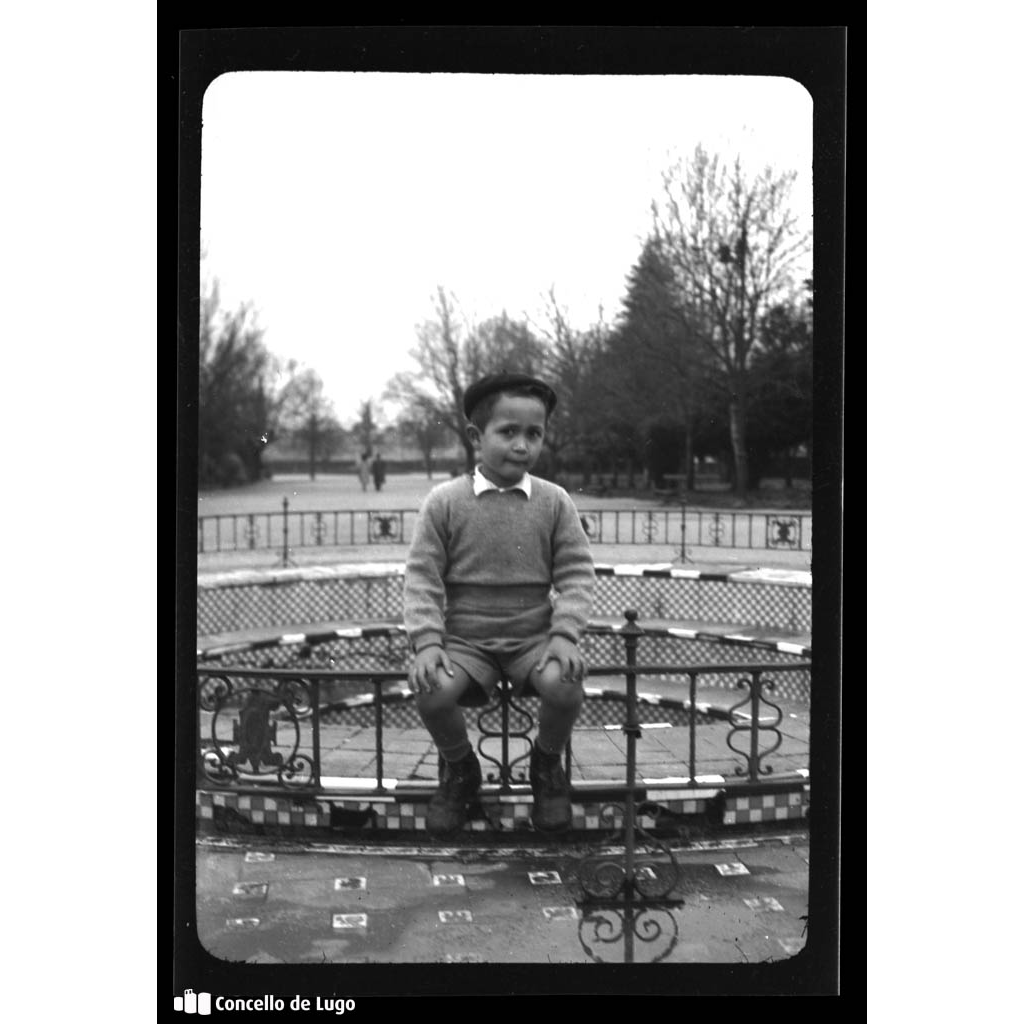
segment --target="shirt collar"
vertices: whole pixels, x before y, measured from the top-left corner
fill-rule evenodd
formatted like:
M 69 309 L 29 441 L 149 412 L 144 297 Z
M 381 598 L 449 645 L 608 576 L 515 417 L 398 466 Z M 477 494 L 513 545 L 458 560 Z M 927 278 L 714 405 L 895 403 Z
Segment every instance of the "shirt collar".
M 474 495 L 478 496 L 490 490 L 501 492 L 519 490 L 523 492 L 530 499 L 532 486 L 530 474 L 526 472 L 519 482 L 507 488 L 499 487 L 485 477 L 482 473 L 479 465 L 476 465 L 473 477 L 473 485 Z

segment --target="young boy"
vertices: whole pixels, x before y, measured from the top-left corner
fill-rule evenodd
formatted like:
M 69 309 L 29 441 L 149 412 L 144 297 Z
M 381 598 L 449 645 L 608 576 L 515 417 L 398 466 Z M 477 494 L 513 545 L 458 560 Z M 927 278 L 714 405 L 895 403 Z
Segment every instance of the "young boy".
M 432 836 L 443 837 L 462 829 L 481 782 L 480 764 L 468 738 L 461 704 L 481 703 L 504 674 L 518 694 L 529 680 L 540 698 L 538 729 L 530 760 L 534 828 L 550 832 L 565 830 L 572 820 L 569 788 L 562 766 L 564 750 L 583 701 L 584 662 L 577 645 L 590 613 L 595 577 L 589 543 L 572 500 L 564 489 L 528 474 L 541 454 L 547 423 L 558 398 L 547 384 L 526 375 L 504 373 L 483 378 L 466 389 L 463 406 L 478 463 L 474 472 L 435 487 L 423 502 L 407 562 L 404 595 L 405 624 L 415 657 L 408 676 L 423 721 L 440 752 L 440 785 L 429 804 L 425 825 Z

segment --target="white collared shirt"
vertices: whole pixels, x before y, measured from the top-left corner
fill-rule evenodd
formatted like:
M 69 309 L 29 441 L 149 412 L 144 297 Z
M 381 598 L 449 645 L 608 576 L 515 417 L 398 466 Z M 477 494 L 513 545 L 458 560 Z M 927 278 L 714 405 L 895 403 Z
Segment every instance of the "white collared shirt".
M 499 487 L 483 475 L 479 463 L 475 468 L 473 479 L 473 485 L 474 495 L 478 496 L 488 491 L 494 490 L 502 493 L 506 491 L 521 490 L 529 499 L 531 495 L 531 476 L 526 472 L 518 483 L 506 488 Z

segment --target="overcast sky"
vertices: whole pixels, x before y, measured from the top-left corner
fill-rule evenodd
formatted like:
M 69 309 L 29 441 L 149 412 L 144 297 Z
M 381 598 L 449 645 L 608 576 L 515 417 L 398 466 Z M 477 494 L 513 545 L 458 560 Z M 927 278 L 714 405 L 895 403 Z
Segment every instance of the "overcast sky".
M 694 76 L 543 76 L 305 72 L 235 72 L 214 80 L 203 99 L 202 208 L 203 275 L 220 282 L 222 305 L 255 304 L 269 350 L 317 369 L 343 423 L 354 420 L 359 401 L 377 397 L 395 371 L 410 368 L 417 324 L 430 317 L 438 284 L 453 292 L 471 322 L 502 312 L 540 319 L 551 286 L 577 328 L 615 317 L 650 221 L 650 206 L 664 169 L 699 143 L 730 158 L 738 152 L 752 171 L 766 164 L 799 172 L 793 204 L 809 231 L 811 204 L 812 100 L 800 84 L 785 78 Z

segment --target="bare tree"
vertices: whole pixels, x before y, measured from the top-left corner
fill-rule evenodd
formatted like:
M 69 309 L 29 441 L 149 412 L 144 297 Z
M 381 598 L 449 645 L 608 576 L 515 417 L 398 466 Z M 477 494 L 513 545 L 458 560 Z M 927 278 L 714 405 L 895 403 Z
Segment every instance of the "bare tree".
M 400 438 L 416 446 L 422 455 L 428 479 L 433 477 L 433 453 L 442 444 L 445 428 L 438 415 L 433 402 L 424 398 L 417 398 L 408 403 L 397 424 Z
M 308 368 L 295 373 L 296 365 L 293 361 L 290 365 L 293 375 L 283 388 L 281 398 L 281 420 L 289 434 L 301 443 L 307 450 L 310 479 L 315 479 L 317 461 L 328 456 L 338 447 L 343 431 L 336 417 L 331 400 L 324 394 L 324 383 L 315 369 Z
M 504 370 L 535 373 L 543 358 L 543 346 L 524 323 L 512 319 L 503 313 L 470 330 L 458 310 L 455 297 L 439 285 L 434 303 L 434 318 L 417 326 L 417 345 L 411 354 L 420 367 L 420 374 L 406 372 L 395 375 L 388 384 L 385 395 L 403 406 L 405 418 L 419 419 L 423 410 L 429 410 L 432 422 L 443 426 L 456 435 L 463 446 L 466 468 L 473 469 L 474 451 L 467 434 L 463 403 L 466 388 L 475 380 L 487 374 Z
M 682 457 L 687 489 L 694 489 L 694 440 L 697 422 L 710 382 L 705 365 L 706 359 L 685 300 L 672 269 L 662 253 L 659 238 L 651 237 L 645 241 L 642 251 L 627 280 L 627 293 L 623 301 L 623 311 L 612 346 L 613 355 L 621 366 L 620 373 L 630 379 L 636 407 L 679 422 L 685 435 Z
M 377 440 L 378 430 L 374 417 L 372 399 L 360 403 L 359 408 L 358 420 L 354 430 L 361 446 L 361 451 L 365 453 L 371 452 Z
M 553 285 L 545 297 L 546 323 L 538 329 L 546 342 L 540 374 L 557 392 L 558 402 L 549 422 L 545 443 L 550 453 L 551 475 L 557 477 L 565 452 L 572 451 L 582 454 L 587 448 L 587 443 L 595 429 L 595 416 L 599 411 L 594 400 L 593 374 L 595 358 L 607 341 L 608 329 L 602 320 L 582 331 L 571 326 L 567 309 L 559 304 Z
M 275 419 L 274 385 L 277 363 L 264 346 L 254 310 L 250 305 L 243 305 L 231 313 L 220 309 L 218 284 L 214 281 L 203 286 L 199 338 L 199 477 L 202 484 L 235 484 L 258 479 L 262 473 L 261 454 L 267 442 L 272 439 Z
M 518 372 L 533 375 L 540 373 L 545 360 L 544 346 L 532 331 L 527 322 L 513 319 L 504 311 L 498 316 L 489 318 L 479 325 L 470 329 L 464 345 L 466 384 L 488 373 L 501 372 Z
M 422 379 L 416 381 L 409 375 L 401 375 L 395 382 L 398 387 L 405 387 L 405 396 L 419 402 L 433 401 L 436 418 L 458 437 L 464 448 L 467 469 L 473 466 L 474 452 L 466 431 L 466 421 L 462 406 L 467 380 L 465 344 L 462 337 L 463 325 L 459 323 L 455 297 L 439 285 L 434 305 L 435 319 L 426 321 L 417 327 L 418 344 L 412 354 L 419 364 L 422 372 Z
M 748 490 L 747 435 L 750 357 L 757 340 L 761 315 L 772 303 L 792 289 L 792 275 L 801 256 L 809 249 L 809 235 L 800 231 L 789 203 L 796 172 L 779 173 L 769 166 L 751 180 L 737 157 L 730 167 L 698 145 L 691 158 L 664 172 L 662 198 L 652 203 L 656 239 L 676 278 L 688 325 L 703 344 L 713 365 L 721 372 L 728 387 L 729 424 L 737 493 L 744 498 Z

